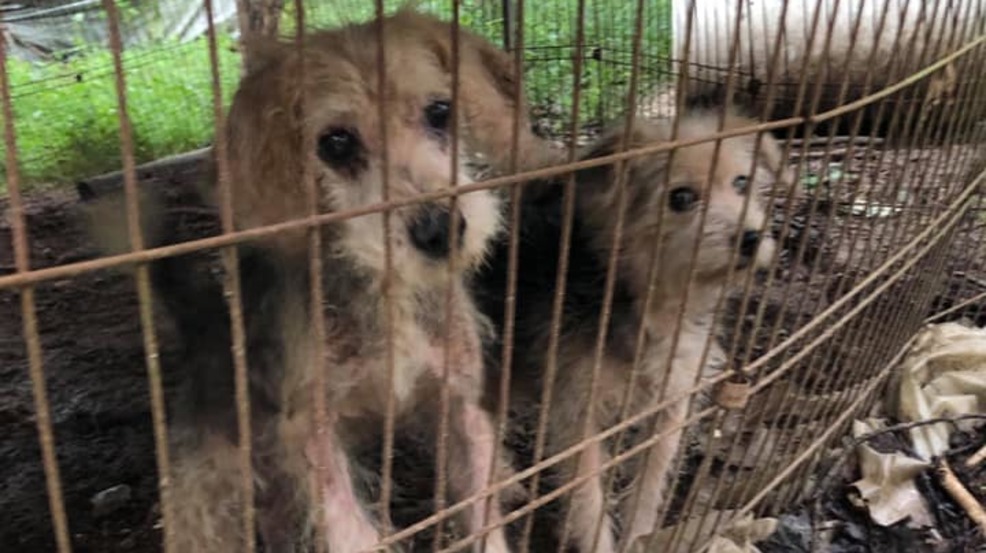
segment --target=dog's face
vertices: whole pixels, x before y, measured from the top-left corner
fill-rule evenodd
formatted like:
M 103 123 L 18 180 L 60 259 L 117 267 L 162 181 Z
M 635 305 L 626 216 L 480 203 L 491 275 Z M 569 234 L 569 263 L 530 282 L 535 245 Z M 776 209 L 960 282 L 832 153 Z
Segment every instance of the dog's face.
M 754 152 L 755 134 L 722 140 L 717 154 L 712 141 L 678 149 L 670 156 L 665 152 L 633 159 L 629 164 L 626 183 L 627 204 L 621 256 L 629 261 L 638 278 L 656 240 L 662 241 L 656 276 L 661 287 L 677 286 L 686 274 L 696 242 L 700 240 L 694 270 L 694 277 L 698 282 L 715 283 L 723 281 L 729 272 L 764 267 L 771 261 L 776 245 L 765 222 L 767 217 L 759 193 L 763 182 L 772 178 L 780 157 L 776 142 L 766 134 L 761 141 L 760 152 Z M 639 122 L 631 134 L 629 146 L 633 148 L 670 140 L 670 124 Z M 686 140 L 714 134 L 717 129 L 715 115 L 689 115 L 681 120 L 678 137 Z M 610 190 L 602 194 L 589 192 L 586 205 L 599 225 L 607 218 L 614 219 L 613 210 L 604 208 L 607 204 L 615 206 L 614 192 Z M 621 137 L 618 130 L 602 138 L 590 152 L 591 158 L 614 153 Z M 733 116 L 727 120 L 727 128 L 744 125 L 749 122 Z M 750 176 L 755 163 L 759 163 L 755 175 Z M 608 168 L 608 176 L 612 181 L 612 169 Z
M 751 174 L 754 158 L 750 142 L 745 137 L 723 140 L 716 156 L 714 143 L 706 143 L 680 149 L 672 158 L 668 188 L 664 195 L 665 227 L 661 232 L 666 243 L 663 266 L 680 266 L 689 261 L 680 259 L 684 251 L 690 253 L 701 235 L 694 273 L 699 280 L 715 280 L 725 278 L 730 270 L 766 267 L 772 259 L 775 245 L 768 225 L 764 233 L 766 216 Z M 701 215 L 703 207 L 706 211 L 704 223 Z
M 306 215 L 306 192 L 301 170 L 308 155 L 317 186 L 320 211 L 344 211 L 384 201 L 385 172 L 391 201 L 448 188 L 454 177 L 459 186 L 471 181 L 462 169 L 467 156 L 459 155 L 460 166 L 453 167 L 451 39 L 435 30 L 450 31 L 449 26 L 420 14 L 404 11 L 385 19 L 385 63 L 382 99 L 378 89 L 378 30 L 373 22 L 309 36 L 302 55 L 294 44 L 260 45 L 230 110 L 229 130 L 236 217 L 241 227 L 259 226 Z M 482 259 L 490 239 L 500 228 L 500 211 L 494 194 L 484 191 L 461 195 L 456 203 L 457 217 L 453 217 L 451 201 L 443 199 L 401 207 L 392 212 L 390 225 L 394 267 L 407 278 L 424 280 L 446 268 L 453 238 L 457 240 L 457 267 L 467 269 Z M 485 101 L 506 103 L 501 89 L 506 55 L 473 37 L 460 43 L 459 141 L 467 143 L 482 130 L 471 127 L 475 107 Z M 383 271 L 385 248 L 381 213 L 344 220 L 335 226 L 331 247 L 373 271 Z M 303 239 L 299 233 L 277 244 L 289 248 Z M 303 60 L 304 82 L 298 78 Z M 381 134 L 381 116 L 387 133 Z

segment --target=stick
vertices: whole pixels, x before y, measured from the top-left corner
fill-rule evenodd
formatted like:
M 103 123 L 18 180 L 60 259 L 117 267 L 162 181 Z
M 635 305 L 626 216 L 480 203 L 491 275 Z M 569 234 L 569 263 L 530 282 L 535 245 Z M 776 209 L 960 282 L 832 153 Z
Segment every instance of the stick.
M 950 468 L 946 460 L 942 458 L 936 470 L 937 470 L 942 485 L 952 498 L 965 510 L 967 514 L 979 527 L 982 533 L 986 535 L 986 511 L 978 501 L 965 487 Z
M 970 468 L 974 468 L 982 462 L 986 457 L 986 445 L 985 445 L 965 460 L 966 467 Z
M 974 276 L 961 271 L 957 271 L 954 275 L 959 276 L 972 283 L 980 287 L 986 288 L 986 280 L 981 279 Z

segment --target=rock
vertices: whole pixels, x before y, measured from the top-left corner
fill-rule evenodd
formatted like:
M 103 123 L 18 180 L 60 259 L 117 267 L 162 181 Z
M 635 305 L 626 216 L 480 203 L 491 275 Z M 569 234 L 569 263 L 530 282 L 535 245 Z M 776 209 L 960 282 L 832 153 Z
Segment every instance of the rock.
M 125 484 L 121 484 L 106 489 L 94 495 L 90 500 L 93 507 L 93 516 L 98 518 L 114 512 L 123 507 L 130 502 L 132 495 L 131 488 Z

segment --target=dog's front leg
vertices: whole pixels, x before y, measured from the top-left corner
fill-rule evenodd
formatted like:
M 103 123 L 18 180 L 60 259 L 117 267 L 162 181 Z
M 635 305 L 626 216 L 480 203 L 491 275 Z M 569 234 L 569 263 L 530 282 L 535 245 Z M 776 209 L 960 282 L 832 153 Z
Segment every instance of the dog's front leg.
M 496 434 L 488 414 L 478 404 L 461 397 L 453 399 L 451 415 L 449 450 L 449 480 L 452 493 L 456 501 L 461 501 L 485 489 L 489 476 L 495 465 L 494 452 Z M 498 501 L 484 498 L 467 507 L 465 518 L 466 526 L 470 533 L 476 533 L 489 524 L 497 524 L 503 519 Z M 509 553 L 504 527 L 498 526 L 473 545 L 472 550 L 478 553 L 484 551 L 488 553 Z
M 662 438 L 648 450 L 646 462 L 642 468 L 635 494 L 626 499 L 623 508 L 623 520 L 630 521 L 623 535 L 623 542 L 632 546 L 634 541 L 649 535 L 655 530 L 660 512 L 667 498 L 667 485 L 670 478 L 670 469 L 677 453 L 683 432 L 680 427 L 686 418 L 687 408 L 687 400 L 671 405 L 659 415 L 655 430 L 656 435 L 663 434 Z
M 645 462 L 640 470 L 637 489 L 622 504 L 623 521 L 629 521 L 623 534 L 623 543 L 629 545 L 655 531 L 660 513 L 667 499 L 671 470 L 680 446 L 684 430 L 683 425 L 688 416 L 689 397 L 672 404 L 658 414 L 654 429 L 655 436 L 662 436 L 647 452 Z M 679 397 L 695 384 L 700 369 L 699 364 L 702 356 L 700 349 L 684 347 L 668 369 L 666 386 L 657 383 L 648 393 L 651 405 L 673 398 Z M 651 355 L 651 359 L 664 359 L 667 354 L 660 350 Z M 653 369 L 654 374 L 661 374 L 659 370 Z
M 321 493 L 321 514 L 325 530 L 325 536 L 329 553 L 356 553 L 368 551 L 386 550 L 377 547 L 380 535 L 356 494 L 353 486 L 347 454 L 329 429 L 321 432 L 315 432 L 307 446 L 307 453 L 313 466 L 313 476 Z

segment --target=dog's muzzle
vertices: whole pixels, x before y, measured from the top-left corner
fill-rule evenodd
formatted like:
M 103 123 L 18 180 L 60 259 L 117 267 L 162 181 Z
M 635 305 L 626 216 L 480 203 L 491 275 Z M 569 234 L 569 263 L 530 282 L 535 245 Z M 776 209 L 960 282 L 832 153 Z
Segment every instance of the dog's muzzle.
M 436 259 L 446 258 L 449 254 L 451 241 L 451 214 L 448 207 L 431 204 L 422 207 L 408 224 L 408 231 L 413 245 L 420 251 L 429 257 Z M 460 213 L 457 219 L 457 236 L 460 246 L 466 229 L 466 222 Z

